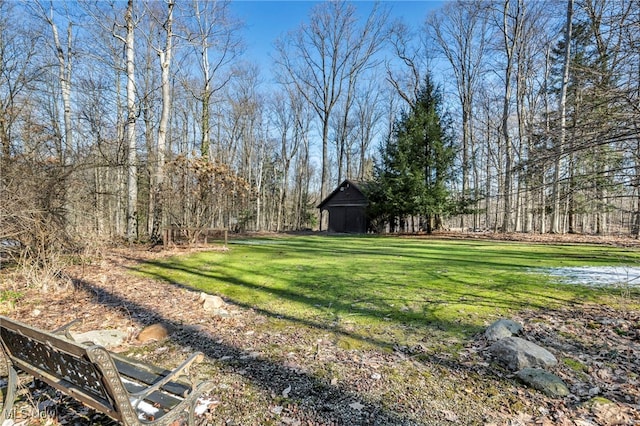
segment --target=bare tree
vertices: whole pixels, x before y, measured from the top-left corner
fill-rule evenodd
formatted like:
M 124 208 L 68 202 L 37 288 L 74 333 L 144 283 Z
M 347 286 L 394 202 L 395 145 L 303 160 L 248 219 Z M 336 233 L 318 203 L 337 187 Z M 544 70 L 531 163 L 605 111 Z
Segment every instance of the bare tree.
M 134 17 L 134 0 L 128 0 L 124 16 L 125 26 L 125 35 L 120 35 L 114 27 L 113 35 L 125 45 L 126 57 L 126 68 L 127 82 L 126 86 L 127 112 L 126 138 L 127 154 L 126 164 L 127 176 L 126 239 L 131 242 L 137 238 L 137 205 L 138 201 L 136 131 L 137 109 L 136 104 L 135 59 L 135 33 L 136 23 Z
M 397 21 L 392 24 L 389 36 L 389 42 L 395 57 L 400 60 L 401 68 L 399 70 L 391 66 L 391 61 L 386 61 L 386 68 L 387 80 L 395 90 L 398 96 L 407 103 L 409 107 L 413 107 L 419 95 L 420 85 L 423 79 L 425 62 L 430 60 L 429 52 L 426 49 L 424 43 L 420 39 L 416 45 L 415 35 L 407 25 L 401 21 Z
M 308 119 L 308 115 L 305 108 L 304 100 L 299 93 L 294 87 L 287 87 L 285 93 L 277 95 L 272 101 L 273 119 L 275 127 L 280 134 L 280 147 L 279 158 L 281 165 L 281 176 L 277 206 L 276 223 L 276 231 L 282 230 L 284 226 L 285 208 L 288 194 L 291 163 L 307 135 L 306 131 Z
M 563 57 L 562 80 L 560 96 L 559 98 L 560 132 L 556 147 L 554 175 L 553 180 L 553 210 L 551 228 L 551 233 L 561 233 L 560 189 L 561 165 L 566 136 L 566 106 L 567 92 L 569 81 L 569 77 L 571 57 L 571 44 L 572 32 L 573 10 L 573 0 L 568 0 L 564 35 L 565 41 L 565 48 Z
M 231 17 L 227 1 L 210 1 L 194 0 L 192 4 L 194 18 L 193 22 L 187 22 L 185 32 L 188 39 L 192 44 L 198 55 L 198 64 L 202 73 L 202 86 L 199 90 L 191 89 L 192 95 L 201 102 L 200 135 L 200 151 L 202 156 L 207 158 L 210 154 L 211 134 L 211 105 L 213 95 L 223 89 L 229 82 L 233 75 L 226 67 L 232 63 L 242 51 L 243 46 L 238 34 L 243 25 Z
M 363 181 L 371 177 L 373 170 L 372 154 L 370 148 L 375 136 L 380 130 L 380 125 L 384 115 L 384 111 L 380 106 L 384 95 L 382 89 L 372 77 L 368 82 L 367 86 L 362 87 L 356 98 L 356 125 L 355 138 L 357 146 L 357 170 L 356 177 L 359 181 Z
M 302 24 L 297 30 L 278 40 L 276 44 L 276 62 L 280 69 L 280 79 L 287 84 L 293 84 L 313 108 L 320 122 L 322 147 L 322 163 L 320 197 L 325 198 L 328 193 L 330 172 L 329 144 L 331 120 L 336 106 L 349 87 L 349 80 L 354 78 L 370 64 L 372 56 L 380 47 L 383 39 L 382 30 L 386 17 L 375 7 L 363 27 L 359 29 L 355 6 L 344 1 L 320 3 L 313 9 L 309 24 Z
M 461 107 L 462 129 L 462 197 L 469 198 L 469 190 L 470 160 L 473 148 L 472 117 L 472 111 L 475 93 L 483 71 L 483 63 L 486 52 L 488 35 L 487 16 L 484 3 L 458 0 L 448 4 L 438 13 L 430 15 L 427 21 L 427 26 L 453 70 L 456 82 L 456 88 Z M 461 215 L 460 227 L 464 227 L 464 215 Z
M 161 84 L 162 104 L 157 136 L 157 142 L 155 160 L 155 165 L 151 182 L 149 208 L 152 224 L 150 232 L 150 239 L 154 242 L 160 241 L 162 237 L 161 231 L 165 221 L 163 209 L 162 198 L 165 174 L 166 151 L 168 146 L 167 137 L 171 112 L 172 99 L 171 80 L 170 82 L 174 39 L 173 26 L 174 0 L 167 0 L 167 9 L 162 26 L 164 34 L 164 47 L 155 49 L 158 56 L 161 70 Z
M 60 161 L 63 165 L 67 162 L 67 158 L 68 153 L 73 147 L 72 103 L 71 98 L 73 46 L 73 32 L 72 34 L 73 23 L 67 10 L 66 44 L 63 46 L 59 34 L 58 26 L 55 19 L 54 12 L 53 3 L 50 4 L 48 12 L 40 2 L 34 2 L 33 6 L 38 14 L 50 27 L 52 36 L 51 45 L 57 59 L 58 65 L 58 81 L 60 85 L 60 89 L 63 109 L 64 135 L 64 142 L 60 141 L 58 152 Z
M 4 1 L 0 1 L 0 167 L 6 166 L 7 162 L 14 153 L 14 146 L 17 134 L 14 130 L 15 124 L 20 120 L 21 114 L 28 105 L 19 102 L 21 95 L 29 90 L 29 85 L 40 72 L 34 65 L 34 60 L 38 45 L 41 41 L 40 37 L 29 33 L 15 24 L 26 18 L 20 15 L 20 11 L 17 3 Z
M 501 133 L 505 156 L 503 190 L 504 209 L 503 213 L 502 232 L 511 232 L 513 228 L 513 210 L 514 206 L 513 191 L 514 169 L 514 150 L 510 130 L 509 120 L 511 112 L 512 96 L 512 80 L 516 59 L 516 53 L 521 37 L 525 12 L 525 0 L 515 0 L 515 4 L 508 0 L 504 0 L 501 15 L 502 23 L 500 27 L 505 57 L 504 84 Z

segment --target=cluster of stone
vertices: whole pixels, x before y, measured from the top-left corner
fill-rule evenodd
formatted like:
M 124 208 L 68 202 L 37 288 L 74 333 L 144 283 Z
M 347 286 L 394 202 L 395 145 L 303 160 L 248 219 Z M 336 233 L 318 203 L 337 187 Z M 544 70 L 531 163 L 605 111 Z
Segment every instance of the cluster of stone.
M 526 384 L 552 397 L 563 397 L 569 395 L 569 389 L 563 380 L 547 370 L 559 364 L 556 357 L 546 349 L 532 342 L 517 336 L 522 334 L 523 328 L 519 323 L 508 319 L 502 319 L 489 326 L 485 331 L 485 336 L 488 341 L 493 342 L 489 348 L 489 352 L 498 363 L 507 369 L 516 373 L 517 377 Z

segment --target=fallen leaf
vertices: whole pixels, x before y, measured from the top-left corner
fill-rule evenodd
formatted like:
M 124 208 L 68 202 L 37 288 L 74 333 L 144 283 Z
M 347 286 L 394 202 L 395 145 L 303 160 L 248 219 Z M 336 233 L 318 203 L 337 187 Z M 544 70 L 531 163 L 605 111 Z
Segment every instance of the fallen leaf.
M 363 409 L 364 407 L 364 405 L 358 402 L 355 402 L 348 405 L 351 407 L 351 408 L 359 411 Z
M 450 422 L 456 422 L 458 421 L 458 417 L 454 412 L 447 410 L 443 410 L 442 413 L 444 414 L 445 420 L 446 420 Z
M 284 398 L 288 398 L 289 394 L 290 393 L 292 389 L 291 385 L 290 385 L 282 391 L 282 395 Z

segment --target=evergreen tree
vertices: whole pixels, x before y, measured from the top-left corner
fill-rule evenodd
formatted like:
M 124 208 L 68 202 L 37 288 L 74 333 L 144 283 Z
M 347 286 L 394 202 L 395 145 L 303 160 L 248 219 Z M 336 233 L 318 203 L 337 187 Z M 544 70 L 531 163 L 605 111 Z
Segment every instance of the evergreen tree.
M 450 125 L 443 111 L 441 91 L 436 87 L 429 73 L 425 79 L 415 101 L 408 112 L 404 112 L 395 124 L 393 133 L 382 148 L 380 159 L 375 169 L 374 181 L 367 187 L 370 203 L 370 215 L 373 221 L 390 222 L 394 231 L 396 218 L 402 220 L 408 216 L 420 216 L 423 220 L 423 227 L 428 233 L 441 226 L 441 218 L 452 211 L 453 206 L 447 184 L 452 176 L 454 157 L 454 150 L 450 133 Z

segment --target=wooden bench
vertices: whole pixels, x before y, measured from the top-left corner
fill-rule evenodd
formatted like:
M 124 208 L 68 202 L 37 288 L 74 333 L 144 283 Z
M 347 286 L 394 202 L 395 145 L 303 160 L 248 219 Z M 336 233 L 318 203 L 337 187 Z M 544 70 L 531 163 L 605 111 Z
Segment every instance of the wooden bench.
M 101 346 L 75 342 L 67 332 L 71 324 L 52 332 L 41 331 L 18 321 L 0 316 L 0 339 L 8 367 L 8 386 L 0 418 L 0 424 L 11 416 L 18 383 L 18 372 L 22 371 L 48 384 L 58 390 L 126 425 L 171 425 L 178 420 L 186 420 L 190 426 L 194 423 L 194 412 L 199 396 L 212 388 L 212 382 L 194 383 L 189 376 L 189 367 L 195 362 L 200 362 L 203 358 L 202 353 L 195 353 L 174 370 L 170 371 L 111 353 Z

